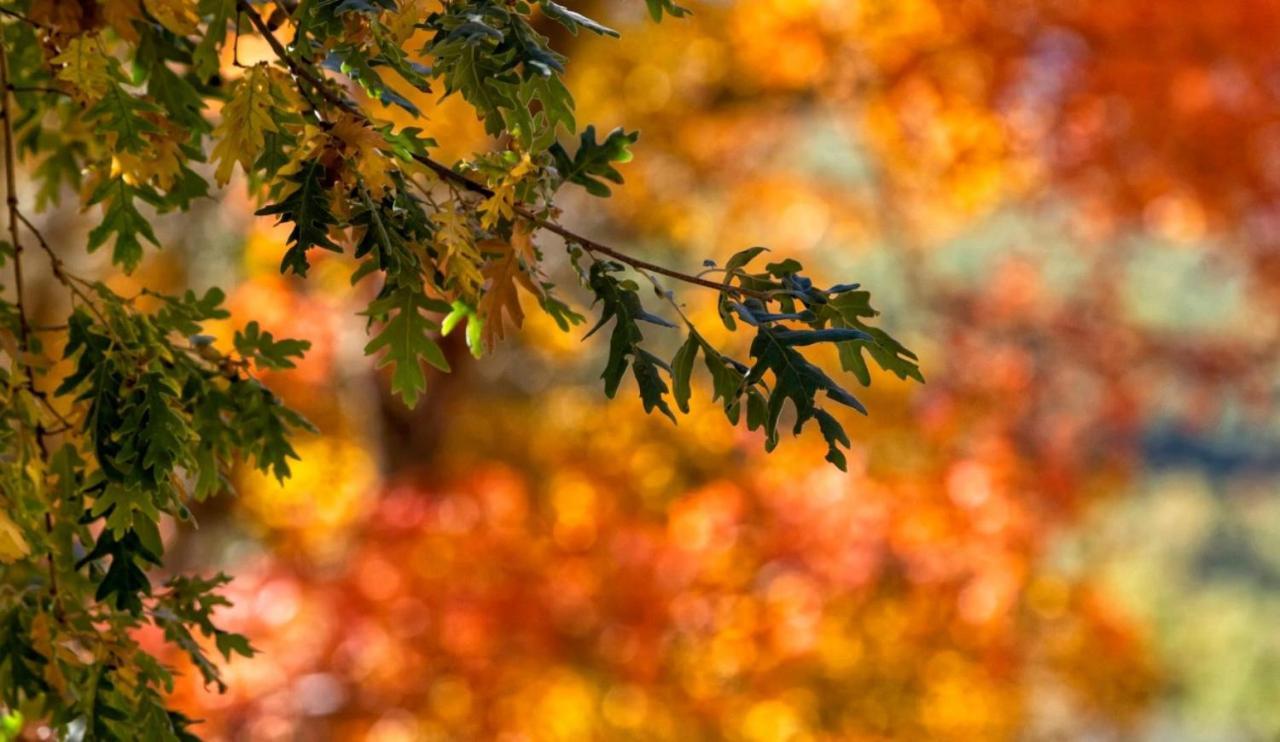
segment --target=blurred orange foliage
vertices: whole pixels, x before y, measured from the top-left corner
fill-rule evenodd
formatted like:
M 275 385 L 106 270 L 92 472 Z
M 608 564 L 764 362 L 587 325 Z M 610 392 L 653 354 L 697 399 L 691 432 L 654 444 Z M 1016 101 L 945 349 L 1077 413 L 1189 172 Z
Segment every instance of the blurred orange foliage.
M 1251 297 L 1270 303 L 1280 285 L 1274 38 L 1280 13 L 1272 3 L 746 0 L 695 4 L 695 16 L 657 27 L 640 23 L 638 4 L 580 3 L 625 31 L 622 41 L 558 38 L 573 47 L 572 83 L 582 120 L 645 131 L 625 185 L 604 207 L 567 206 L 567 217 L 662 247 L 686 245 L 694 256 L 722 256 L 754 239 L 835 270 L 893 276 L 930 383 L 921 389 L 877 379 L 871 420 L 858 420 L 848 476 L 820 465 L 820 448 L 807 437 L 766 458 L 750 435 L 728 434 L 705 406 L 674 431 L 630 403 L 605 404 L 565 378 L 593 381 L 548 322 L 532 317 L 523 342 L 469 367 L 458 348 L 452 377 L 438 377 L 416 414 L 398 412 L 356 360 L 361 327 L 347 319 L 355 304 L 260 273 L 260 253 L 276 255 L 278 236 L 253 235 L 237 306 L 274 331 L 308 337 L 317 345 L 301 370 L 271 379 L 324 429 L 283 491 L 272 482 L 247 477 L 236 528 L 254 535 L 229 557 L 237 575 L 228 627 L 250 635 L 263 656 L 228 668 L 229 692 L 221 697 L 186 676 L 176 696 L 216 739 L 1018 739 L 1109 728 L 1123 735 L 1161 687 L 1159 660 L 1123 610 L 1051 550 L 1093 503 L 1116 495 L 1141 464 L 1137 441 L 1156 417 L 1207 426 L 1230 399 L 1267 416 L 1275 408 L 1266 362 L 1274 359 L 1275 317 L 1233 314 L 1230 331 L 1192 337 L 1143 319 L 1126 271 L 1133 231 L 1246 265 Z M 1011 206 L 1031 204 L 1057 214 L 1051 248 L 1026 229 L 988 237 L 1008 248 L 958 279 L 937 266 L 950 245 Z M 477 135 L 451 106 L 427 103 L 438 137 Z M 715 309 L 690 296 L 687 312 L 711 329 Z M 875 273 L 890 244 L 900 265 Z

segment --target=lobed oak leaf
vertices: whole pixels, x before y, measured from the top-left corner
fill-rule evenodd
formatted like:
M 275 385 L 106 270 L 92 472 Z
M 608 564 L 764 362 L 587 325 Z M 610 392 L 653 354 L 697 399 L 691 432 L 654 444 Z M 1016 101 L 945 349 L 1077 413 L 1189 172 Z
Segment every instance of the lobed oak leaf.
M 517 257 L 524 261 L 526 266 L 531 269 L 538 263 L 536 249 L 532 240 L 533 230 L 530 225 L 520 222 L 515 225 L 512 231 L 511 246 Z
M 511 180 L 505 180 L 493 188 L 493 195 L 481 202 L 479 207 L 481 227 L 489 231 L 496 228 L 501 220 L 514 220 L 515 184 Z
M 186 158 L 181 148 L 184 130 L 157 116 L 154 121 L 156 132 L 146 136 L 147 147 L 136 152 L 118 151 L 113 158 L 112 175 L 122 175 L 130 185 L 144 185 L 153 183 L 163 190 L 169 190 L 179 175 Z
M 260 63 L 234 84 L 231 97 L 222 111 L 222 120 L 214 132 L 215 144 L 212 151 L 212 158 L 219 162 L 214 176 L 219 185 L 225 185 L 229 180 L 235 163 L 239 162 L 247 172 L 264 148 L 266 133 L 280 131 L 273 117 L 272 85 L 265 63 Z
M 391 158 L 386 155 L 381 150 L 389 145 L 381 134 L 362 120 L 348 113 L 343 113 L 335 120 L 331 133 L 343 146 L 344 151 L 365 185 L 375 197 L 380 197 L 384 191 L 393 189 Z
M 69 83 L 73 88 L 73 96 L 83 103 L 95 102 L 106 95 L 115 82 L 111 73 L 111 58 L 106 52 L 97 33 L 77 37 L 70 40 L 63 52 L 52 59 L 51 64 L 62 65 L 56 74 L 57 79 Z
M 437 262 L 438 267 L 461 295 L 470 298 L 477 296 L 484 281 L 480 266 L 483 259 L 475 244 L 470 225 L 463 214 L 452 209 L 440 209 L 431 218 L 436 226 L 434 241 L 438 257 Z
M 406 0 L 398 4 L 399 8 L 393 12 L 384 12 L 383 17 L 383 24 L 386 28 L 392 41 L 402 46 L 407 42 L 417 29 L 417 24 L 421 23 L 429 14 L 432 4 L 426 0 Z
M 505 321 L 509 321 L 518 329 L 522 327 L 524 316 L 520 303 L 517 288 L 517 283 L 535 296 L 542 293 L 521 267 L 519 257 L 510 244 L 495 240 L 487 240 L 479 246 L 486 251 L 499 253 L 500 257 L 490 260 L 482 270 L 482 274 L 489 282 L 488 288 L 478 304 L 477 310 L 483 321 L 483 339 L 487 349 L 492 350 L 498 341 L 506 337 Z

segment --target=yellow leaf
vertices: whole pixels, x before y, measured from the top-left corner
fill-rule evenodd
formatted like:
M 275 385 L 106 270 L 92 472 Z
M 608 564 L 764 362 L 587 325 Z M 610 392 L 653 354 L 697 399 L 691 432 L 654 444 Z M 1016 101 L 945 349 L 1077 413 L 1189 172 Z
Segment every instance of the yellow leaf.
M 211 153 L 213 158 L 219 162 L 214 176 L 219 185 L 225 185 L 229 180 L 235 163 L 239 162 L 247 173 L 264 148 L 266 133 L 280 131 L 272 116 L 273 106 L 271 79 L 265 63 L 258 63 L 246 75 L 234 83 L 232 95 L 222 111 L 222 118 L 213 135 L 216 142 Z
M 518 298 L 517 283 L 533 294 L 541 293 L 521 267 L 519 257 L 514 249 L 506 243 L 490 240 L 479 246 L 491 252 L 502 252 L 504 256 L 487 262 L 482 271 L 485 278 L 489 280 L 489 288 L 479 302 L 477 311 L 484 320 L 483 329 L 483 339 L 487 349 L 492 350 L 498 340 L 505 338 L 506 330 L 503 315 L 518 329 L 523 325 L 524 314 Z
M 0 562 L 11 563 L 29 554 L 30 548 L 18 526 L 12 521 L 7 513 L 0 511 Z
M 464 297 L 471 298 L 477 295 L 484 280 L 480 267 L 482 258 L 473 241 L 472 231 L 464 215 L 451 209 L 441 209 L 432 216 L 436 225 L 435 242 L 438 259 L 438 267 Z
M 416 30 L 415 25 L 430 14 L 430 3 L 426 0 L 407 0 L 400 3 L 397 11 L 384 13 L 384 24 L 387 29 L 392 40 L 402 46 L 407 42 Z
M 328 136 L 326 131 L 318 126 L 310 123 L 305 123 L 300 130 L 294 131 L 297 140 L 297 144 L 290 153 L 288 161 L 275 173 L 278 179 L 298 172 L 304 164 L 318 156 L 318 152 L 324 148 L 328 141 Z M 292 189 L 288 188 L 283 195 L 287 195 Z
M 387 144 L 382 135 L 359 119 L 349 113 L 342 113 L 334 123 L 332 134 L 339 140 L 365 185 L 375 197 L 380 197 L 383 191 L 393 188 L 393 183 L 389 173 L 392 169 L 390 159 L 380 150 Z
M 143 0 L 144 5 L 150 14 L 166 28 L 178 35 L 183 36 L 193 33 L 197 28 L 199 21 L 199 17 L 196 11 L 195 0 Z
M 114 83 L 110 68 L 110 60 L 97 34 L 74 37 L 67 44 L 63 52 L 52 59 L 51 63 L 62 66 L 57 73 L 57 79 L 69 83 L 73 88 L 74 97 L 83 102 L 89 103 L 101 99 Z
M 524 261 L 527 268 L 531 270 L 537 263 L 537 254 L 532 240 L 533 230 L 531 226 L 522 221 L 514 225 L 512 234 L 511 245 L 518 258 Z
M 518 181 L 533 170 L 533 166 L 529 153 L 524 153 L 520 161 L 511 171 L 508 179 L 514 182 Z
M 122 175 L 129 184 L 146 184 L 153 183 L 163 190 L 171 188 L 186 158 L 181 149 L 181 139 L 186 135 L 182 129 L 159 117 L 150 117 L 156 128 L 156 133 L 147 134 L 148 148 L 138 152 L 117 152 L 113 159 L 113 173 Z
M 494 229 L 502 219 L 514 220 L 515 183 L 509 180 L 505 180 L 493 188 L 493 195 L 482 202 L 479 207 L 481 226 L 488 231 Z
M 515 189 L 521 179 L 533 171 L 533 165 L 528 153 L 525 153 L 504 179 L 493 188 L 493 195 L 479 205 L 481 226 L 488 231 L 494 229 L 502 219 L 512 221 L 516 218 L 514 209 L 516 200 Z

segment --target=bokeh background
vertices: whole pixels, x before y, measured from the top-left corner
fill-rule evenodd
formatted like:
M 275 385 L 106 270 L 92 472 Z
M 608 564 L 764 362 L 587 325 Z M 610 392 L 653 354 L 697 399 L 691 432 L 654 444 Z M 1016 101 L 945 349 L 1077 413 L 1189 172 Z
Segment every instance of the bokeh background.
M 169 532 L 175 569 L 223 569 L 235 576 L 224 621 L 250 636 L 261 655 L 229 664 L 225 695 L 185 674 L 176 697 L 213 740 L 1271 740 L 1280 736 L 1280 132 L 1280 6 L 1266 0 L 755 0 L 690 2 L 694 16 L 653 26 L 638 0 L 586 0 L 569 4 L 623 31 L 621 42 L 545 29 L 565 53 L 581 121 L 643 131 L 624 186 L 607 202 L 569 195 L 562 203 L 567 225 L 685 269 L 756 243 L 800 259 L 823 279 L 862 281 L 887 327 L 920 354 L 925 386 L 876 373 L 865 418 L 848 419 L 854 439 L 847 476 L 825 464 L 817 435 L 787 440 L 770 456 L 755 435 L 729 428 L 704 388 L 695 387 L 694 413 L 675 428 L 624 394 L 611 403 L 600 392 L 601 347 L 540 317 L 492 357 L 475 363 L 455 336 L 446 341 L 455 373 L 434 375 L 420 408 L 405 411 L 361 353 L 366 332 L 343 258 L 320 258 L 307 283 L 276 271 L 284 242 L 235 183 L 180 221 L 163 219 L 167 248 L 117 285 L 229 286 L 235 317 L 215 330 L 224 340 L 248 319 L 315 344 L 301 367 L 268 380 L 323 431 L 297 444 L 303 460 L 285 485 L 243 471 L 237 494 L 202 506 L 198 530 Z M 488 146 L 462 101 L 422 101 L 445 157 Z M 94 218 L 60 209 L 45 217 L 52 242 L 77 245 Z M 682 288 L 678 298 L 709 333 L 718 327 L 708 296 Z M 572 280 L 554 240 L 541 237 L 552 273 Z M 240 59 L 261 53 L 245 38 Z

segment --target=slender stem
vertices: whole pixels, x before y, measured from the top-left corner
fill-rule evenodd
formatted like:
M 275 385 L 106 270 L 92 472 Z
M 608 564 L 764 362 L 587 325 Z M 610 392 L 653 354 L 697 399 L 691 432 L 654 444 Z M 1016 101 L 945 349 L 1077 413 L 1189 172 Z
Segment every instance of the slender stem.
M 13 265 L 19 330 L 18 345 L 23 354 L 28 353 L 31 331 L 26 309 L 25 286 L 23 271 L 23 250 L 19 232 L 20 226 L 17 195 L 12 123 L 13 112 L 9 84 L 7 51 L 0 45 L 0 117 L 4 141 L 4 162 L 8 226 L 13 252 Z M 23 366 L 31 390 L 37 389 L 33 367 L 23 359 L 17 361 Z M 40 428 L 37 424 L 37 438 L 43 450 L 43 442 Z
M 46 30 L 54 30 L 49 26 L 21 13 L 6 8 L 0 7 L 0 14 L 6 15 L 34 27 Z
M 19 93 L 44 93 L 57 94 L 67 96 L 71 95 L 68 92 L 54 87 L 42 86 L 17 86 L 11 84 L 7 86 L 9 90 Z
M 46 254 L 50 262 L 53 275 L 61 283 L 93 313 L 103 325 L 110 329 L 109 323 L 99 310 L 91 297 L 87 295 L 81 286 L 91 289 L 95 288 L 92 282 L 67 271 L 62 260 L 49 244 L 41 232 L 19 209 L 15 212 L 18 218 L 28 229 L 36 239 L 38 244 Z
M 637 269 L 650 271 L 691 284 L 715 290 L 763 298 L 759 292 L 708 280 L 647 261 L 579 234 L 538 215 L 523 205 L 516 205 L 514 212 L 532 224 L 558 235 L 567 241 L 581 245 L 587 251 L 608 256 Z M 311 86 L 330 104 L 368 123 L 368 118 L 357 105 L 330 89 L 322 78 L 292 56 L 275 36 L 255 9 L 245 0 L 238 0 L 238 7 L 268 44 L 279 59 L 286 64 L 293 73 Z M 427 156 L 416 154 L 412 157 L 447 182 L 457 185 L 468 191 L 490 198 L 494 192 L 483 184 Z
M 0 43 L 0 117 L 4 141 L 4 163 L 8 225 L 13 248 L 14 277 L 19 327 L 19 346 L 24 356 L 29 352 L 31 331 L 27 312 L 22 265 L 23 251 L 19 231 L 22 218 L 18 208 L 16 181 L 16 161 L 12 127 L 13 112 L 7 49 Z M 49 589 L 55 616 L 61 621 L 63 617 L 59 602 L 58 584 L 54 553 L 52 545 L 47 555 Z M 29 359 L 24 357 L 15 360 L 23 367 L 30 392 L 52 411 L 56 411 L 37 387 L 35 373 Z M 37 418 L 33 432 L 41 459 L 47 464 L 50 458 L 45 438 L 46 432 L 42 421 Z M 52 536 L 54 530 L 53 511 L 51 507 L 44 512 L 45 531 Z M 65 418 L 58 414 L 59 419 L 66 424 Z

